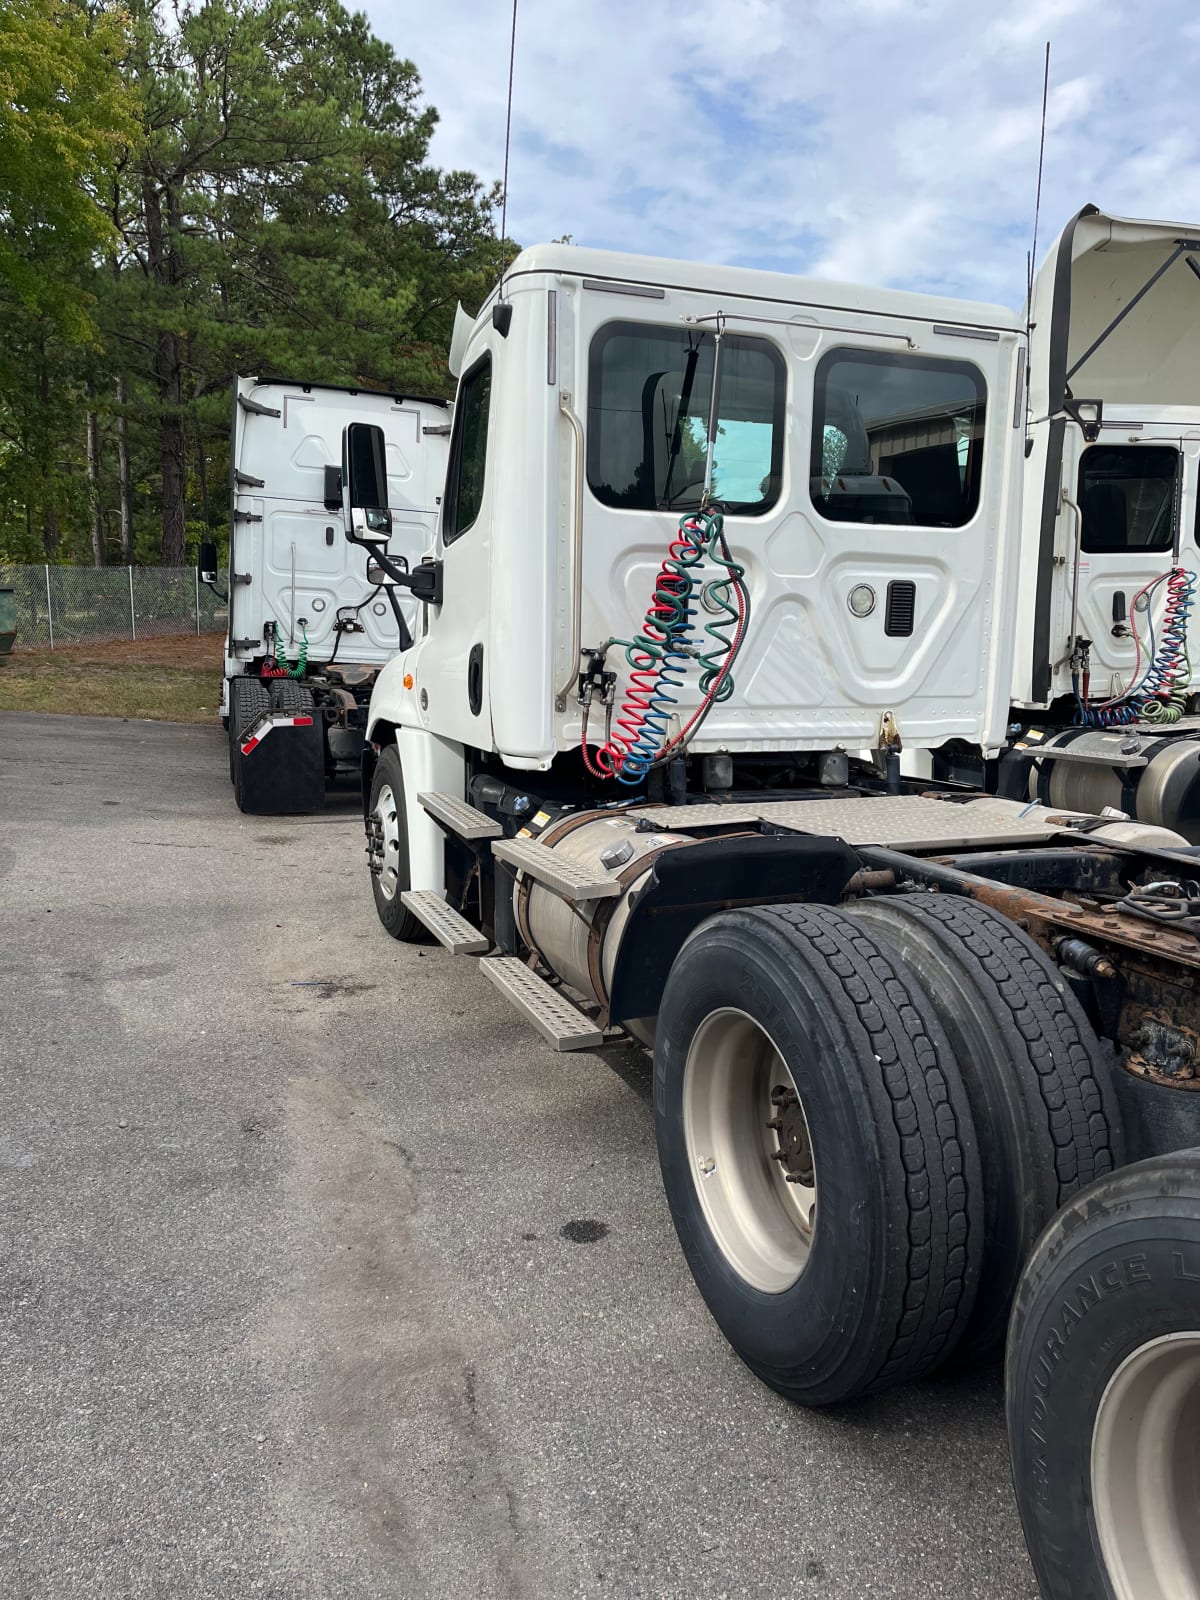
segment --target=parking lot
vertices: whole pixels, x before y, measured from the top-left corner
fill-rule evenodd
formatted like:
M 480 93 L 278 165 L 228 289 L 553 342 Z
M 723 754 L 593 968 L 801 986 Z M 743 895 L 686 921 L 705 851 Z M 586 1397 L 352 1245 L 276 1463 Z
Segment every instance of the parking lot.
M 692 1286 L 660 1191 L 645 1056 L 633 1049 L 554 1055 L 462 957 L 389 941 L 378 927 L 367 883 L 355 797 L 347 793 L 314 819 L 245 818 L 233 807 L 220 728 L 0 714 L 0 1593 L 10 1600 L 105 1596 L 454 1597 L 664 1596 L 1031 1597 L 1034 1592 L 1009 1485 L 1000 1375 L 948 1376 L 831 1415 L 799 1411 L 760 1385 L 728 1349 Z

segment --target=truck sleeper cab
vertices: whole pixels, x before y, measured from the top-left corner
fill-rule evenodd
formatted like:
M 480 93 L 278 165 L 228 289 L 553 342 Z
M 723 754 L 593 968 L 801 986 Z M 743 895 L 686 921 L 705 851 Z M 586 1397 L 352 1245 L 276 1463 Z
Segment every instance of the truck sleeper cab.
M 949 301 L 561 247 L 522 254 L 477 319 L 461 318 L 450 357 L 460 382 L 438 533 L 407 585 L 425 598 L 413 645 L 381 671 L 372 697 L 362 783 L 372 891 L 382 924 L 398 940 L 433 936 L 478 968 L 556 1048 L 592 1048 L 620 1028 L 652 1046 L 659 1160 L 678 1237 L 709 1310 L 754 1372 L 794 1400 L 827 1405 L 1002 1348 L 1011 1297 L 1038 1232 L 1079 1187 L 1137 1154 L 1192 1141 L 1195 1119 L 1171 1072 L 1187 1052 L 1192 1012 L 1163 1015 L 1179 973 L 1200 967 L 1200 943 L 1151 929 L 1141 898 L 1192 860 L 1178 834 L 1113 832 L 1103 820 L 903 774 L 900 755 L 962 743 L 996 753 L 1010 717 L 1024 429 L 1024 325 L 1010 313 Z M 370 544 L 370 509 L 384 492 L 366 467 L 347 487 L 354 539 Z

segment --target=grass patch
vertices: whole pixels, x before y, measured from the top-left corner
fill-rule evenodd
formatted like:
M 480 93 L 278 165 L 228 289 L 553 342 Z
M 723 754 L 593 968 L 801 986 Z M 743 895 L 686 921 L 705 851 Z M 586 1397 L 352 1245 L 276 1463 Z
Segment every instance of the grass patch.
M 216 721 L 222 671 L 222 635 L 197 638 L 159 639 L 47 650 L 18 650 L 0 661 L 0 710 L 203 723 Z

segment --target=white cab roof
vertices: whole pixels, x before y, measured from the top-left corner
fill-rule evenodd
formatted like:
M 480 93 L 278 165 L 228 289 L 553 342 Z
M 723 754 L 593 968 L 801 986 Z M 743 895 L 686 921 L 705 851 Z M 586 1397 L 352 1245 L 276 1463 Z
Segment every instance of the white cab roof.
M 752 299 L 806 307 L 817 307 L 1003 330 L 1023 330 L 1025 320 L 1010 308 L 897 290 L 854 285 L 736 266 L 714 265 L 560 244 L 542 244 L 522 250 L 506 273 L 506 282 L 531 274 L 567 275 L 583 279 L 624 282 L 711 295 L 716 299 Z

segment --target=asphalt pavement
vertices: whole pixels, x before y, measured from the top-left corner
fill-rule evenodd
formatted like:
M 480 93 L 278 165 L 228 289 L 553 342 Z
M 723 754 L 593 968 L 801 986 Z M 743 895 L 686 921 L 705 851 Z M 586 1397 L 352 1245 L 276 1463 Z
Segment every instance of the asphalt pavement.
M 677 1247 L 657 1173 L 646 1060 L 635 1048 L 556 1056 L 460 956 L 391 942 L 375 921 L 353 796 L 308 819 L 243 818 L 234 807 L 219 728 L 0 714 L 0 1594 L 7 1600 L 143 1597 L 308 1600 L 782 1596 L 1028 1599 L 1035 1594 L 1011 1495 L 998 1373 L 936 1379 L 833 1414 L 800 1411 L 759 1384 L 735 1357 L 706 1313 Z

